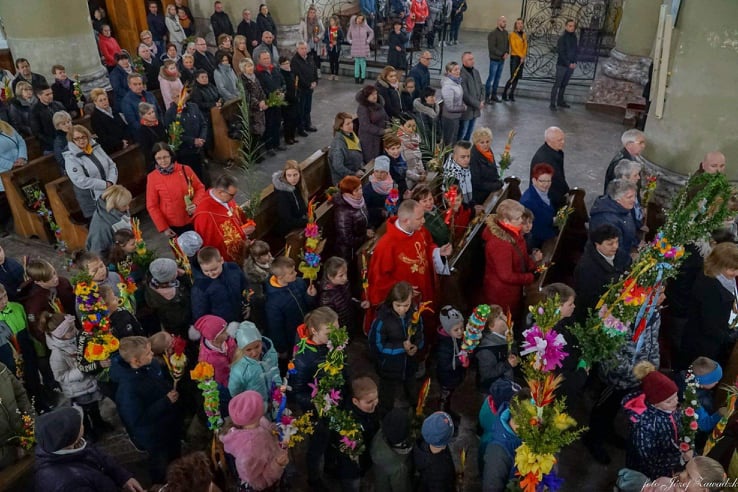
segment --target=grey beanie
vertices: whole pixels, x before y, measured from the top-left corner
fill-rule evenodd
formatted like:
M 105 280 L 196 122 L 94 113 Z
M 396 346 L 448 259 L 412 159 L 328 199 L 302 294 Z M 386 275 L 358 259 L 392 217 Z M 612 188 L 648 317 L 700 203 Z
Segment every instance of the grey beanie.
M 177 274 L 177 265 L 174 260 L 167 258 L 158 258 L 149 265 L 149 270 L 153 280 L 160 284 L 166 284 L 176 280 Z
M 390 162 L 389 157 L 383 155 L 379 155 L 374 160 L 374 171 L 381 171 L 390 172 Z
M 262 336 L 254 323 L 250 321 L 243 321 L 239 325 L 235 336 L 238 348 L 243 348 L 256 341 L 262 339 Z
M 177 242 L 180 247 L 185 254 L 189 257 L 193 256 L 201 249 L 203 245 L 203 241 L 201 237 L 197 232 L 193 231 L 187 231 L 182 234 L 177 238 Z
M 443 329 L 448 335 L 453 327 L 459 323 L 463 326 L 464 320 L 463 316 L 459 310 L 449 305 L 445 305 L 440 311 L 439 319 Z

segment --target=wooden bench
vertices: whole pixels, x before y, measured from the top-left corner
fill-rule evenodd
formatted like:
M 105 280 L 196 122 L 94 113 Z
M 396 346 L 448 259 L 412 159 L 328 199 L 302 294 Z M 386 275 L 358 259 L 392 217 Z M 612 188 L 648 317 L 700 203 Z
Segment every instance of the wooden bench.
M 224 163 L 229 163 L 236 160 L 239 156 L 240 140 L 234 140 L 229 137 L 229 122 L 234 121 L 239 117 L 240 110 L 239 106 L 241 101 L 240 99 L 235 99 L 225 103 L 221 108 L 211 108 L 210 115 L 213 129 L 214 143 L 214 147 L 212 153 L 213 158 Z
M 47 225 L 46 221 L 41 217 L 30 207 L 26 194 L 23 190 L 26 186 L 38 185 L 39 190 L 43 191 L 46 184 L 62 176 L 61 170 L 53 155 L 46 155 L 31 161 L 24 166 L 10 170 L 0 174 L 13 217 L 15 232 L 20 236 L 27 238 L 37 238 L 49 242 L 53 241 L 53 235 Z
M 544 261 L 552 263 L 548 270 L 542 273 L 534 283 L 526 288 L 525 305 L 534 305 L 543 300 L 542 289 L 547 285 L 558 282 L 562 282 L 569 285 L 573 285 L 573 272 L 581 256 L 588 238 L 586 222 L 590 219 L 584 201 L 585 191 L 578 188 L 573 188 L 567 196 L 567 206 L 574 208 L 566 223 L 560 230 L 557 236 L 546 241 L 541 249 Z
M 46 194 L 55 219 L 61 229 L 62 240 L 66 243 L 68 250 L 82 249 L 85 245 L 88 231 L 88 224 L 81 211 L 76 199 L 71 181 L 65 176 L 46 184 Z M 118 184 L 125 186 L 134 195 L 129 210 L 132 215 L 145 210 L 146 179 L 147 177 L 145 160 L 137 145 L 134 144 L 112 155 L 118 169 Z
M 29 162 L 36 159 L 44 155 L 41 149 L 40 141 L 34 136 L 27 137 L 24 137 L 26 143 Z M 75 119 L 72 121 L 73 125 L 81 125 L 92 131 L 90 114 L 88 112 L 84 117 Z
M 35 460 L 33 454 L 21 458 L 21 460 L 1 470 L 0 471 L 0 492 L 23 490 L 18 487 L 18 482 L 28 477 L 32 473 Z

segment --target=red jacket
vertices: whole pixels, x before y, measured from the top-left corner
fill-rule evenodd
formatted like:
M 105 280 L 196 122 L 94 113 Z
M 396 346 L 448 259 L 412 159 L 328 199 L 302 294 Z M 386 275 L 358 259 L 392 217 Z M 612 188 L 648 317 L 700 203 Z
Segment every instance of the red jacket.
M 520 313 L 522 298 L 523 286 L 531 284 L 534 280 L 534 274 L 535 264 L 528 255 L 524 238 L 519 234 L 507 228 L 498 221 L 493 214 L 487 218 L 487 225 L 482 236 L 485 243 L 485 271 L 483 287 L 485 303 L 501 305 L 503 311 L 510 310 L 514 317 Z
M 412 24 L 425 23 L 429 15 L 429 8 L 428 4 L 426 0 L 412 0 L 410 8 L 410 19 L 412 19 Z
M 114 67 L 116 64 L 115 57 L 116 53 L 121 53 L 122 49 L 116 39 L 112 37 L 108 37 L 100 35 L 98 40 L 99 48 L 104 60 L 105 65 L 108 67 Z
M 193 218 L 187 214 L 184 196 L 188 194 L 188 188 L 191 184 L 192 202 L 196 204 L 206 197 L 205 187 L 190 167 L 174 162 L 174 172 L 166 176 L 157 170 L 150 172 L 147 178 L 146 197 L 147 209 L 158 231 L 162 232 L 171 226 L 181 227 L 191 223 Z

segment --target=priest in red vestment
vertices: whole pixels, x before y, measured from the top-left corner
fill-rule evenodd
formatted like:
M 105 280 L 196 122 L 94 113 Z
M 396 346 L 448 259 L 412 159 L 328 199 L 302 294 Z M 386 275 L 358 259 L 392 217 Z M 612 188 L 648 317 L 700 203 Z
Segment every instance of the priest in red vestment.
M 375 307 L 384 301 L 392 286 L 400 281 L 406 281 L 411 284 L 419 297 L 418 301 L 435 301 L 436 274 L 449 275 L 449 269 L 445 259 L 453 251 L 450 243 L 439 247 L 434 243 L 428 230 L 424 226 L 424 211 L 421 205 L 414 200 L 405 200 L 400 205 L 397 216 L 388 220 L 386 232 L 378 241 L 372 254 L 368 271 L 368 299 L 371 305 Z M 426 334 L 433 327 L 427 326 Z M 438 312 L 435 305 L 434 311 Z
M 213 246 L 219 250 L 224 260 L 234 262 L 241 266 L 245 258 L 245 254 L 248 237 L 255 229 L 255 225 L 253 221 L 247 218 L 241 207 L 235 202 L 234 197 L 238 191 L 237 182 L 232 176 L 222 175 L 217 180 L 204 199 L 197 206 L 193 218 L 193 225 L 195 230 L 202 238 L 204 246 Z

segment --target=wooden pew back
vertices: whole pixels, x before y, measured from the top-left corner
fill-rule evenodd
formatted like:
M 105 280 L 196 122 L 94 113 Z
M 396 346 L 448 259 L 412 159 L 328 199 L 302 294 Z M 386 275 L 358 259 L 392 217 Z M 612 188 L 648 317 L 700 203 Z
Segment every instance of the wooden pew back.
M 228 131 L 229 126 L 228 122 L 238 117 L 239 109 L 240 99 L 235 99 L 225 103 L 221 108 L 213 107 L 210 112 L 211 123 L 213 127 L 214 145 L 212 157 L 222 162 L 235 161 L 238 157 L 238 153 L 241 142 L 230 138 Z
M 20 236 L 27 238 L 35 237 L 47 241 L 53 240 L 53 235 L 47 227 L 45 220 L 38 215 L 28 204 L 28 200 L 23 187 L 36 186 L 43 192 L 45 184 L 58 178 L 62 175 L 61 171 L 53 155 L 47 155 L 38 158 L 19 168 L 13 169 L 0 174 L 13 217 L 15 232 Z

